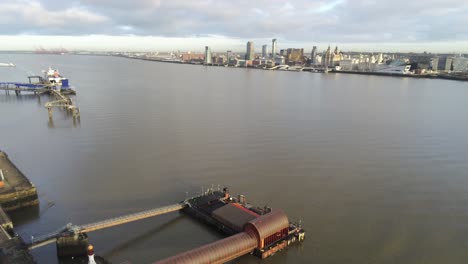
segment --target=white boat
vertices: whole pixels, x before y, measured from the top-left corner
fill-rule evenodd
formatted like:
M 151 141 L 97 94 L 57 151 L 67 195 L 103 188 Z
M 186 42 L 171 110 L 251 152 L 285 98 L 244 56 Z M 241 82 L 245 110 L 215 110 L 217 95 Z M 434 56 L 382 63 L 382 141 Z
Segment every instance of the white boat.
M 411 65 L 405 63 L 397 62 L 398 61 L 387 64 L 376 64 L 374 70 L 373 68 L 373 72 L 381 73 L 396 74 L 411 74 L 410 67 L 411 69 Z
M 282 71 L 286 71 L 290 68 L 289 67 L 288 65 L 279 65 L 275 66 L 275 69 Z
M 304 67 L 300 66 L 291 66 L 286 70 L 293 71 L 303 71 Z
M 12 63 L 0 63 L 0 67 L 17 67 Z
M 69 86 L 68 78 L 66 78 L 61 75 L 60 74 L 58 70 L 52 69 L 50 66 L 49 69 L 47 71 L 43 70 L 42 72 L 44 73 L 44 80 L 49 83 L 54 84 L 55 88 L 59 90 L 63 89 L 67 89 L 71 88 Z

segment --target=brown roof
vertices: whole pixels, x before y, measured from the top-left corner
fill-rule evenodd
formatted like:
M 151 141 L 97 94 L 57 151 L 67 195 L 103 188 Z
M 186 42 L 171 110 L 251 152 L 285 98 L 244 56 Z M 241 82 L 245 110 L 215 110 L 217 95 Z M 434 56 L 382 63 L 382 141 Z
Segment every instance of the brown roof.
M 220 263 L 224 263 L 238 257 L 253 251 L 257 244 L 257 241 L 255 235 L 244 232 L 232 236 L 200 247 L 177 255 L 158 262 L 156 264 L 191 264 Z
M 253 212 L 251 212 L 247 209 L 230 203 L 222 207 L 215 210 L 212 214 L 214 218 L 221 222 L 225 225 L 239 232 L 242 231 L 244 225 L 248 222 L 256 218 L 256 214 Z
M 252 225 L 259 235 L 259 239 L 261 240 L 284 229 L 289 227 L 289 221 L 287 216 L 281 209 L 276 209 L 271 212 L 261 216 L 249 222 L 247 225 Z

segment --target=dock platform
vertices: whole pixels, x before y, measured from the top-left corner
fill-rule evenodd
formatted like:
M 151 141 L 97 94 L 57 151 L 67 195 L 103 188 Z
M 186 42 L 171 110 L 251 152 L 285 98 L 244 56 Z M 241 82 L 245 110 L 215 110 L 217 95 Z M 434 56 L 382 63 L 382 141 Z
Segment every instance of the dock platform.
M 213 227 L 228 237 L 211 243 L 189 251 L 184 252 L 155 263 L 160 264 L 167 264 L 178 263 L 182 264 L 223 263 L 228 262 L 249 253 L 261 259 L 267 258 L 284 249 L 294 243 L 303 241 L 305 237 L 305 232 L 300 223 L 291 223 L 288 219 L 287 215 L 280 209 L 272 209 L 268 207 L 260 208 L 247 203 L 245 196 L 241 195 L 234 197 L 230 195 L 227 188 L 215 191 L 213 188 L 200 196 L 194 197 L 185 201 L 187 205 L 182 211 L 202 222 Z
M 13 223 L 0 205 L 0 263 L 18 263 L 31 264 L 36 263 L 31 255 L 28 250 L 24 242 L 21 237 L 16 234 L 13 229 Z
M 27 264 L 32 263 L 36 263 L 30 254 L 26 245 L 22 238 L 17 234 L 15 233 L 13 224 L 6 212 L 29 206 L 31 206 L 39 204 L 36 188 L 14 164 L 4 152 L 0 151 L 0 263 L 23 263 Z
M 31 92 L 37 95 L 44 94 L 48 94 L 56 100 L 48 102 L 43 106 L 48 109 L 49 120 L 52 121 L 52 108 L 61 108 L 72 114 L 74 121 L 79 120 L 80 116 L 79 108 L 75 105 L 69 95 L 76 95 L 76 91 L 70 87 L 66 87 L 57 86 L 56 83 L 49 82 L 45 82 L 43 78 L 39 76 L 29 76 L 29 83 L 11 82 L 0 82 L 0 90 L 4 90 L 7 96 L 11 91 L 15 91 L 16 96 L 20 96 L 22 92 Z M 39 78 L 40 82 L 31 82 L 35 78 Z
M 223 239 L 160 261 L 155 263 L 163 264 L 176 263 L 198 264 L 211 263 L 224 263 L 249 253 L 261 259 L 267 258 L 295 243 L 303 241 L 305 237 L 305 232 L 300 223 L 293 223 L 289 221 L 287 216 L 282 210 L 266 207 L 262 208 L 248 204 L 244 195 L 236 197 L 230 195 L 226 187 L 221 191 L 212 188 L 203 193 L 172 205 L 147 210 L 79 226 L 70 223 L 63 227 L 46 235 L 35 237 L 27 247 L 31 250 L 55 242 L 57 247 L 57 255 L 62 259 L 67 259 L 85 256 L 89 244 L 87 233 L 172 212 L 181 211 L 198 220 L 213 227 L 228 237 Z
M 4 211 L 9 211 L 25 207 L 39 204 L 39 202 L 36 188 L 16 166 L 11 161 L 6 153 L 0 151 L 0 206 L 2 206 Z

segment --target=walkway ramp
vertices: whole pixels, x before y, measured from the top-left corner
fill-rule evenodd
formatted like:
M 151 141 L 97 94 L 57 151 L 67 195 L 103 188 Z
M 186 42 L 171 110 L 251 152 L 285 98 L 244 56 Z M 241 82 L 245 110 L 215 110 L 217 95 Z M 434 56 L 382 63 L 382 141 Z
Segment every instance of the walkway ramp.
M 184 202 L 171 205 L 143 211 L 122 216 L 112 218 L 100 221 L 79 226 L 70 223 L 63 227 L 55 231 L 48 234 L 37 237 L 31 239 L 31 242 L 28 246 L 29 249 L 37 248 L 54 242 L 60 237 L 77 235 L 81 233 L 86 233 L 102 229 L 124 224 L 160 215 L 181 210 L 188 205 Z
M 86 233 L 106 228 L 127 223 L 140 220 L 147 218 L 156 216 L 176 211 L 183 209 L 186 205 L 182 203 L 172 205 L 148 210 L 136 213 L 114 218 L 84 225 L 78 227 L 79 232 L 83 232 Z

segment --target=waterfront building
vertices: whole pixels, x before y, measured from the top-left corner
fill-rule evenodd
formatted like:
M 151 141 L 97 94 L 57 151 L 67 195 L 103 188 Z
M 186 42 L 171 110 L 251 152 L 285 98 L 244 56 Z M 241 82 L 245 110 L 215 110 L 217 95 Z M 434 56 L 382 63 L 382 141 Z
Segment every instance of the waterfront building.
M 267 67 L 271 67 L 275 66 L 275 61 L 270 59 L 266 59 L 268 60 L 265 60 L 265 64 Z
M 437 67 L 437 71 L 444 71 L 445 69 L 447 58 L 446 56 L 442 56 L 444 57 L 440 57 L 438 58 Z
M 384 58 L 382 53 L 380 53 L 378 57 L 377 62 L 378 63 L 380 64 L 384 62 Z
M 329 65 L 335 66 L 339 65 L 341 60 L 345 58 L 344 57 L 343 54 L 339 51 L 338 46 L 336 46 L 334 51 L 331 55 L 331 60 Z
M 267 45 L 266 44 L 262 46 L 262 58 L 267 58 L 268 54 L 267 51 Z
M 453 64 L 453 57 L 447 57 L 446 60 L 444 70 L 448 72 L 451 71 L 455 70 L 454 69 Z
M 429 65 L 428 70 L 434 71 L 438 71 L 439 59 L 439 57 L 435 57 L 431 59 Z
M 341 70 L 348 71 L 353 70 L 353 59 L 343 59 L 345 60 L 341 60 L 340 63 Z
M 212 64 L 212 55 L 210 47 L 206 46 L 205 49 L 205 53 L 204 64 Z
M 252 65 L 255 67 L 259 67 L 261 68 L 266 67 L 270 67 L 274 66 L 274 61 L 270 59 L 260 58 L 253 60 Z
M 370 67 L 371 67 L 369 62 L 361 62 L 361 59 L 357 57 L 353 58 L 349 57 L 350 58 L 343 58 L 340 62 L 339 66 L 341 67 L 341 70 L 349 71 L 354 70 L 359 70 L 370 71 Z
M 317 54 L 315 57 L 315 65 L 321 65 L 322 63 L 322 56 Z
M 303 64 L 304 62 L 304 50 L 303 48 L 299 49 L 288 48 L 286 51 L 286 59 L 288 64 Z
M 454 71 L 466 71 L 466 64 L 464 69 L 463 60 L 468 58 L 458 57 L 448 56 L 435 56 L 437 57 L 432 57 L 429 62 L 429 66 L 427 68 L 428 70 L 437 71 L 443 72 Z
M 218 55 L 220 56 L 216 56 L 215 61 L 215 63 L 219 65 L 223 65 L 227 63 L 227 59 L 225 55 Z
M 281 65 L 285 64 L 285 58 L 282 56 L 277 56 L 274 58 L 275 64 L 276 65 Z
M 457 71 L 468 72 L 468 58 L 460 57 L 456 58 L 455 57 L 455 62 L 453 63 L 454 71 Z
M 432 61 L 433 56 L 432 54 L 424 53 L 420 54 L 416 53 L 417 54 L 413 54 L 409 53 L 411 54 L 406 55 L 411 63 L 411 64 L 415 65 L 413 66 L 420 69 L 428 69 L 430 65 L 431 59 Z
M 254 43 L 252 41 L 248 41 L 246 47 L 247 50 L 245 58 L 247 60 L 253 60 L 255 58 L 254 47 Z
M 468 58 L 463 57 L 460 55 L 461 56 L 449 57 L 448 56 L 447 60 L 445 68 L 446 71 L 463 72 L 468 72 Z
M 252 62 L 254 61 L 250 60 L 244 60 L 238 59 L 236 65 L 236 66 L 241 67 L 248 67 L 252 66 Z
M 230 50 L 229 49 L 226 53 L 227 62 L 229 65 L 229 63 L 232 59 L 232 51 Z
M 316 64 L 317 51 L 317 47 L 315 46 L 314 45 L 311 53 L 311 64 L 314 65 Z
M 241 59 L 234 56 L 228 61 L 228 65 L 230 66 L 234 66 L 235 67 L 239 66 L 239 61 Z
M 193 53 L 189 52 L 182 54 L 181 57 L 180 57 L 182 61 L 187 62 L 204 62 L 205 55 L 202 53 Z
M 275 58 L 277 51 L 277 39 L 272 39 L 272 48 L 271 57 L 274 58 Z
M 329 45 L 327 49 L 325 52 L 322 57 L 322 65 L 326 67 L 329 67 L 327 66 L 331 65 L 331 58 L 332 60 L 331 53 L 331 49 Z

